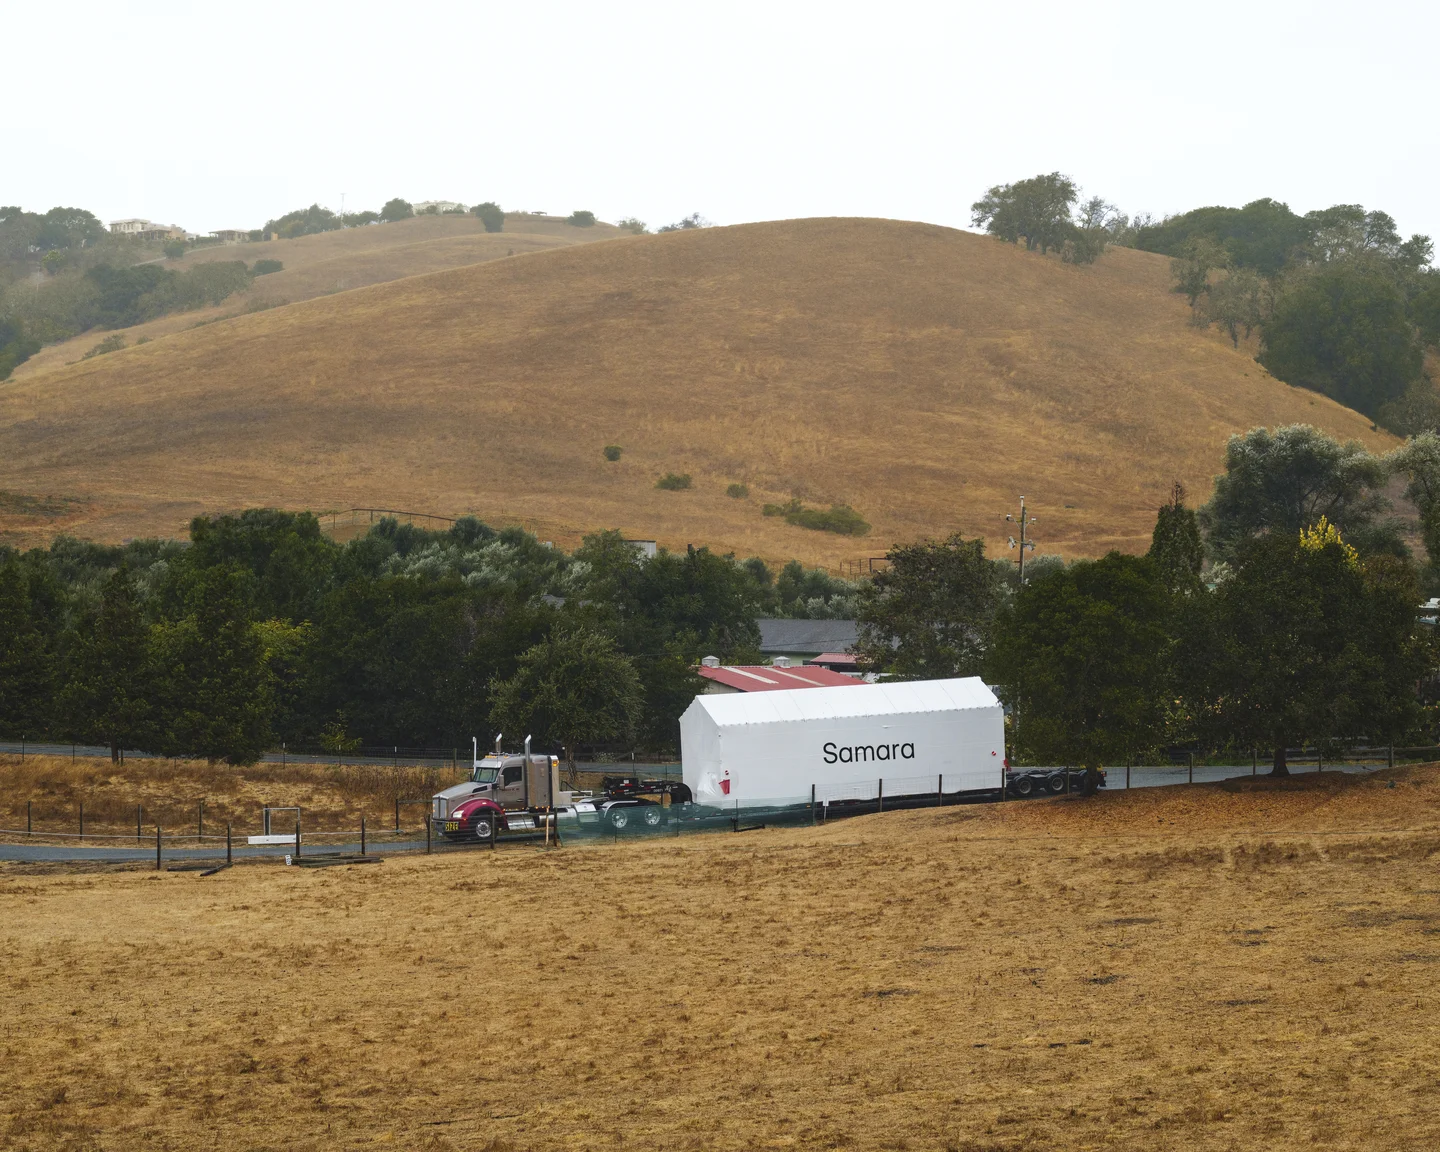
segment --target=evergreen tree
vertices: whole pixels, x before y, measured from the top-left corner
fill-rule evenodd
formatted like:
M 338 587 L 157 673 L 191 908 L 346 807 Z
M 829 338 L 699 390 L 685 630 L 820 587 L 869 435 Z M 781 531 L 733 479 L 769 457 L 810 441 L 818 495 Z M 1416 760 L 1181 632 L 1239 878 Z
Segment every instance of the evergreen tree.
M 49 731 L 53 720 L 52 700 L 56 681 L 56 653 L 59 624 L 59 591 L 37 567 L 14 558 L 0 563 L 0 731 L 8 736 L 39 737 Z
M 1173 594 L 1188 594 L 1201 590 L 1200 574 L 1203 562 L 1203 546 L 1196 514 L 1184 504 L 1185 490 L 1177 480 L 1173 485 L 1171 500 L 1159 510 L 1148 555 L 1155 563 L 1163 582 Z
M 106 582 L 98 612 L 80 627 L 78 640 L 71 654 L 69 680 L 64 694 L 63 710 L 70 719 L 71 732 L 81 740 L 109 745 L 113 762 L 120 762 L 125 747 L 145 747 L 151 735 L 149 724 L 154 687 L 150 651 L 150 630 L 144 620 L 129 571 L 123 564 Z
M 967 540 L 957 532 L 947 539 L 893 547 L 887 554 L 890 566 L 860 588 L 857 618 L 860 633 L 855 651 L 868 666 L 904 680 L 977 675 L 989 643 L 1003 581 L 999 566 L 985 558 L 983 539 Z
M 157 750 L 169 755 L 200 757 L 239 764 L 254 763 L 271 743 L 272 686 L 264 648 L 252 617 L 249 581 L 245 572 L 227 567 L 211 567 L 195 573 L 187 590 L 188 610 L 182 619 L 161 629 L 158 648 L 163 710 Z
M 998 621 L 988 671 L 1015 715 L 1014 744 L 1023 754 L 1042 763 L 1078 765 L 1097 770 L 1101 764 L 1127 761 L 1163 742 L 1169 711 L 1172 601 L 1153 560 L 1113 552 L 1098 561 L 1081 561 L 1028 583 Z
M 1414 607 L 1419 594 L 1408 566 L 1386 555 L 1363 559 L 1322 516 L 1316 525 L 1296 535 L 1273 535 L 1249 541 L 1242 548 L 1234 574 L 1212 596 L 1193 598 L 1188 605 L 1181 656 L 1176 665 L 1199 726 L 1218 744 L 1232 741 L 1271 750 L 1274 775 L 1288 775 L 1287 748 L 1309 744 L 1331 749 L 1360 741 L 1395 742 L 1415 731 L 1422 717 L 1415 687 L 1432 663 L 1428 644 L 1420 635 Z

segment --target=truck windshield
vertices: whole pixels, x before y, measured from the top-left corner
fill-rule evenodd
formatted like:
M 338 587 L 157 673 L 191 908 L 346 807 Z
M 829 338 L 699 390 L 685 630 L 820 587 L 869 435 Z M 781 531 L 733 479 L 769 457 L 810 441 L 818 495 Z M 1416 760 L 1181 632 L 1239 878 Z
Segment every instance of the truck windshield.
M 472 782 L 486 784 L 494 782 L 497 776 L 497 768 L 489 766 L 478 766 L 474 768 L 471 778 Z

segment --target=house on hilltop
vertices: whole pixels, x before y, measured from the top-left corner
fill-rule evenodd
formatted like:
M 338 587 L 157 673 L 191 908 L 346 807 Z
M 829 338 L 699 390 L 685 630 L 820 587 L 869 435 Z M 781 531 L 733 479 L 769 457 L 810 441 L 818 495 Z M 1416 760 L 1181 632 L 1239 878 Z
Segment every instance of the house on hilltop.
M 184 228 L 176 225 L 162 225 L 141 217 L 110 221 L 109 230 L 114 234 L 128 235 L 144 240 L 186 239 L 188 234 Z

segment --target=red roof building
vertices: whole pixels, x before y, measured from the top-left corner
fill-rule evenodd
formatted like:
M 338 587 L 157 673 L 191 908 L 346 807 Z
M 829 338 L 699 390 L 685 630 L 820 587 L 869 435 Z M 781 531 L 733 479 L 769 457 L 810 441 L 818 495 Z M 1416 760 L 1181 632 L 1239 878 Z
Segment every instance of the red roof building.
M 771 665 L 749 666 L 725 666 L 717 664 L 704 663 L 695 670 L 710 683 L 706 686 L 705 693 L 755 692 L 802 688 L 856 685 L 865 683 L 860 678 L 815 666 L 794 667 Z

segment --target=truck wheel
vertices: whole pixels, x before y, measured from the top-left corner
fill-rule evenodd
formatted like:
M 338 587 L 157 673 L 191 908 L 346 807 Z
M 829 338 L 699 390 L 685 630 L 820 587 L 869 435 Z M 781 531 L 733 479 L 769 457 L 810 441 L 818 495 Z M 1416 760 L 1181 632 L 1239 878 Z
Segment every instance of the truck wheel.
M 1017 778 L 1013 783 L 1013 788 L 1016 794 L 1023 797 L 1029 796 L 1032 792 L 1035 784 L 1030 776 Z
M 477 817 L 472 824 L 472 830 L 473 834 L 477 839 L 486 840 L 490 839 L 492 832 L 492 826 L 490 817 Z
M 620 807 L 611 810 L 609 814 L 609 819 L 612 826 L 617 831 L 622 830 L 628 826 L 629 822 L 629 814 L 626 808 Z
M 1057 794 L 1061 793 L 1065 791 L 1065 778 L 1062 774 L 1050 778 L 1047 783 L 1050 792 Z
M 645 825 L 652 828 L 657 827 L 662 823 L 662 813 L 660 807 L 650 807 L 648 806 L 642 809 L 641 815 Z

